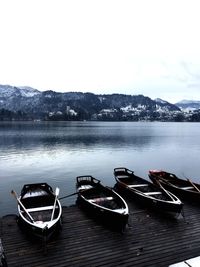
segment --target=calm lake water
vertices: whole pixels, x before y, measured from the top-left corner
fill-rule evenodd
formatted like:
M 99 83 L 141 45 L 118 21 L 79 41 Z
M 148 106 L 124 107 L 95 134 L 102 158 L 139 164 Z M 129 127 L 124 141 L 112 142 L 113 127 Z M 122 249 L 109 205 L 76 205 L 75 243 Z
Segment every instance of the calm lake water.
M 200 182 L 200 177 L 199 173 L 200 167 L 200 123 L 172 123 L 150 122 L 0 122 L 0 216 L 17 212 L 16 206 L 16 201 L 10 193 L 13 188 L 19 194 L 23 185 L 27 183 L 48 182 L 54 189 L 57 185 L 60 189 L 60 197 L 75 192 L 75 178 L 79 175 L 91 175 L 101 180 L 105 185 L 114 186 L 115 182 L 112 170 L 116 167 L 126 167 L 135 171 L 136 174 L 147 179 L 148 179 L 148 169 L 163 169 L 176 174 L 184 178 L 188 177 Z M 75 203 L 76 196 L 62 200 L 62 205 L 70 205 Z

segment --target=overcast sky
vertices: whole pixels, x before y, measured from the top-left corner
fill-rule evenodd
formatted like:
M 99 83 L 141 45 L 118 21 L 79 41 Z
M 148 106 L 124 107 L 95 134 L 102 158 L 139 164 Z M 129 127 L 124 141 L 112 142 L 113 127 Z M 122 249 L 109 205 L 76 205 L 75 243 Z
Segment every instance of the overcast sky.
M 60 92 L 74 91 L 91 92 L 100 94 L 107 93 L 142 94 L 153 99 L 158 97 L 173 103 L 183 99 L 200 100 L 200 35 L 199 31 L 200 23 L 200 0 L 187 0 L 109 0 L 0 0 L 0 84 L 8 84 L 18 86 L 30 86 L 42 91 L 51 89 Z

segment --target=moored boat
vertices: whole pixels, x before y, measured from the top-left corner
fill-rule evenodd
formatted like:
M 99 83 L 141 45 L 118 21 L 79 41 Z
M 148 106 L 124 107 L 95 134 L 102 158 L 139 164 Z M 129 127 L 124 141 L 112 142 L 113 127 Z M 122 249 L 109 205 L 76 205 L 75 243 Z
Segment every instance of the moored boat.
M 117 229 L 123 231 L 125 228 L 128 221 L 129 214 L 129 210 L 127 205 L 123 198 L 117 193 L 112 189 L 101 184 L 101 181 L 91 176 L 77 176 L 77 182 L 76 187 L 77 185 L 78 200 L 88 211 L 92 210 L 92 212 L 99 216 L 104 223 L 109 224 L 113 229 Z
M 114 169 L 114 174 L 118 187 L 127 191 L 131 197 L 134 197 L 138 202 L 142 204 L 156 209 L 162 212 L 166 212 L 170 214 L 177 215 L 182 211 L 183 204 L 175 195 L 170 192 L 166 190 L 161 186 L 156 185 L 140 177 L 135 175 L 133 171 L 123 167 L 119 167 Z
M 59 188 L 56 188 L 55 193 L 53 192 L 52 187 L 45 183 L 38 183 L 34 184 L 27 184 L 23 186 L 19 198 L 14 190 L 10 193 L 14 194 L 18 202 L 19 223 L 24 226 L 26 231 L 32 235 L 44 241 L 48 241 L 57 230 L 59 230 L 61 223 L 62 208 L 59 199 L 58 201 Z
M 161 170 L 150 170 L 149 172 L 149 176 L 151 180 L 155 183 L 159 182 L 162 186 L 178 195 L 180 198 L 192 200 L 199 200 L 200 202 L 200 184 L 198 184 L 189 179 L 186 180 L 178 177 L 175 174 Z

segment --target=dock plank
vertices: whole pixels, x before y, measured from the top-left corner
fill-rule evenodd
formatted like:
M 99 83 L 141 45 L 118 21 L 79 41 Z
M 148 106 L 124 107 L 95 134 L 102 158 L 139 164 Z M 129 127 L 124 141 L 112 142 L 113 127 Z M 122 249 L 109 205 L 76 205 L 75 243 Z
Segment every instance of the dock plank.
M 155 267 L 153 266 L 166 267 L 173 263 L 182 261 L 190 258 L 199 256 L 200 246 L 200 208 L 196 205 L 192 205 L 186 202 L 184 208 L 185 218 L 181 217 L 174 219 L 164 216 L 159 215 L 159 213 L 140 206 L 126 198 L 130 211 L 129 223 L 124 234 L 113 231 L 81 210 L 78 206 L 63 207 L 63 218 L 62 231 L 52 240 L 48 244 L 47 251 L 47 255 L 43 255 L 43 248 L 41 243 L 32 240 L 24 234 L 17 224 L 17 216 L 13 215 L 5 216 L 0 219 L 0 235 L 9 266 L 16 267 L 23 266 L 36 267 L 57 266 L 62 267 L 70 266 L 79 267 L 83 266 L 96 267 L 107 266 L 105 267 L 120 266 Z

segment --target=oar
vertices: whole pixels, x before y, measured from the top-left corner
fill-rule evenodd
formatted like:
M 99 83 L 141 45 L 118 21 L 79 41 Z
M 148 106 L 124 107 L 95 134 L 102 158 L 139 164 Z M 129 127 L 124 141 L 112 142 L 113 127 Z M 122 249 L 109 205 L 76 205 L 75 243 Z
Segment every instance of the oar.
M 79 193 L 80 192 L 76 192 L 62 197 L 60 198 L 58 199 L 60 200 L 65 198 L 70 197 Z
M 30 219 L 32 223 L 34 223 L 34 219 L 32 217 L 26 209 L 18 197 L 16 192 L 13 190 L 12 189 L 11 193 L 16 199 L 19 204 L 23 209 Z
M 200 190 L 188 177 L 187 179 L 195 189 L 199 192 L 200 192 Z
M 77 192 L 64 196 L 59 198 L 59 200 L 70 197 L 74 195 L 76 195 L 80 193 L 81 191 L 81 193 L 85 191 L 87 191 L 93 188 L 88 188 L 90 189 L 84 189 L 79 192 Z
M 57 198 L 59 194 L 59 189 L 60 188 L 56 187 L 55 194 L 55 198 L 54 205 L 51 217 L 51 221 L 52 221 L 54 216 L 56 204 Z

